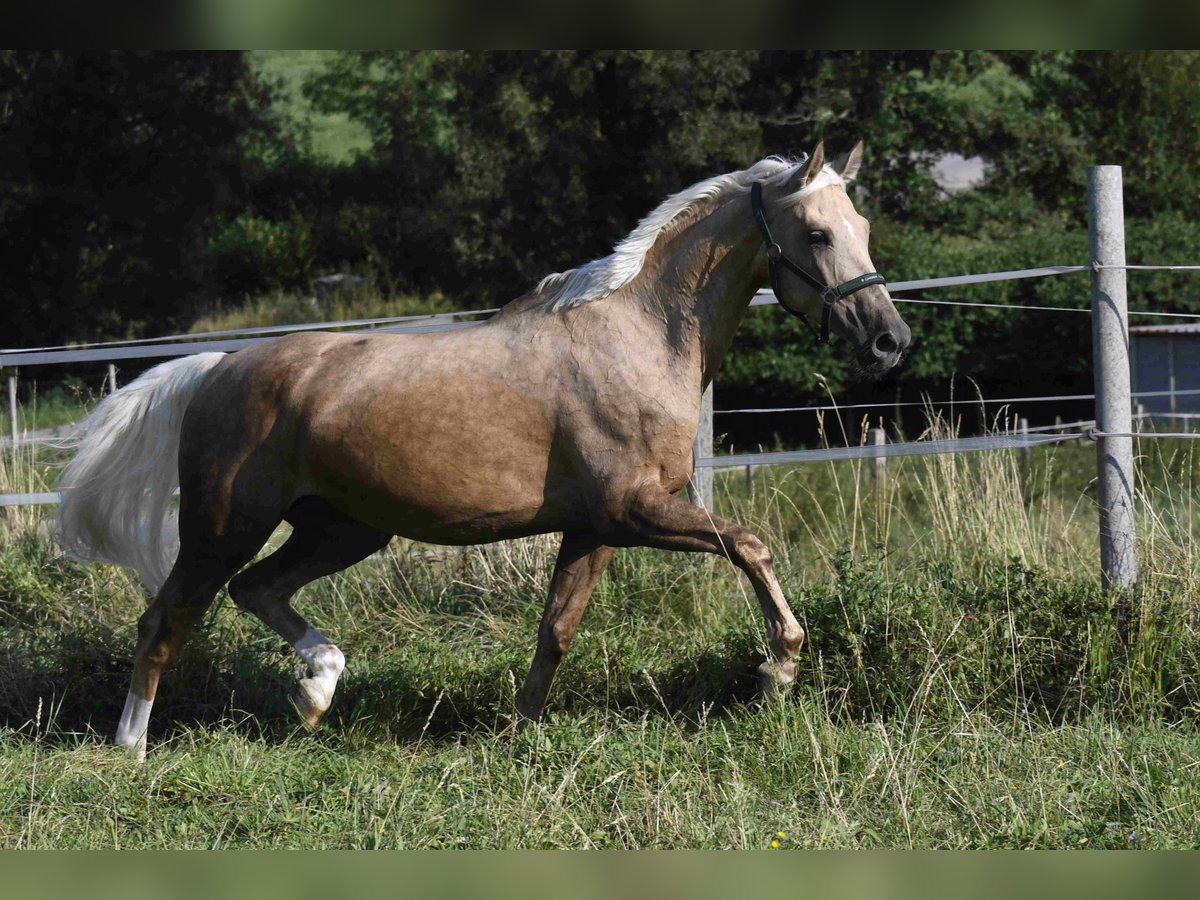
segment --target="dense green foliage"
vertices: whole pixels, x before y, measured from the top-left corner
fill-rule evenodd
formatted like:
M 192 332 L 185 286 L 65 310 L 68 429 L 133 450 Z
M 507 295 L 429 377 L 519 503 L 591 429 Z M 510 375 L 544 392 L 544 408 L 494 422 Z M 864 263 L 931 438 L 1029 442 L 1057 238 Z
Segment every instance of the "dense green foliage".
M 0 285 L 0 329 L 5 347 L 128 335 L 191 314 L 211 285 L 204 250 L 216 217 L 244 199 L 245 136 L 257 127 L 264 96 L 239 54 L 195 53 L 3 51 L 0 55 L 0 240 L 4 247 L 6 274 Z
M 798 154 L 823 138 L 836 150 L 864 137 L 869 152 L 855 198 L 872 218 L 876 266 L 894 279 L 1083 261 L 1085 254 L 1083 181 L 1086 165 L 1102 162 L 1125 165 L 1130 257 L 1140 261 L 1195 262 L 1200 256 L 1200 151 L 1194 135 L 1200 97 L 1200 54 L 1185 52 L 800 51 L 708 52 L 545 52 L 194 54 L 8 52 L 0 57 L 0 234 L 10 262 L 0 293 L 0 328 L 9 344 L 123 335 L 183 325 L 210 308 L 276 290 L 306 291 L 313 276 L 341 269 L 368 275 L 382 294 L 443 292 L 457 307 L 497 305 L 521 293 L 543 275 L 603 254 L 664 195 L 714 172 L 740 168 L 768 153 Z M 909 399 L 924 390 L 943 397 L 951 377 L 971 378 L 989 394 L 1029 390 L 1027 359 L 1054 359 L 1053 371 L 1039 372 L 1037 389 L 1089 386 L 1086 318 L 905 307 L 917 337 L 909 363 L 894 376 Z M 720 382 L 726 405 L 819 397 L 813 372 L 844 388 L 838 348 L 815 349 L 793 321 L 762 309 L 753 314 Z M 1085 307 L 1086 278 L 1075 277 L 936 293 L 938 297 Z M 1138 275 L 1131 281 L 1133 307 L 1197 309 L 1189 280 Z M 973 190 L 947 194 L 936 183 L 930 167 L 947 152 L 983 158 L 987 177 Z

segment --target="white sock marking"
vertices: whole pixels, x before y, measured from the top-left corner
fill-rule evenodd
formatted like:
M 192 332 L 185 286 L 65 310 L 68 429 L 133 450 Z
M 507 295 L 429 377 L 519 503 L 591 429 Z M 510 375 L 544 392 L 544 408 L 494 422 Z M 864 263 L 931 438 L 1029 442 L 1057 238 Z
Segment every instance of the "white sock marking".
M 146 753 L 146 737 L 153 701 L 144 699 L 130 689 L 115 737 L 115 743 L 119 746 L 134 751 L 138 762 L 144 761 Z
M 294 649 L 307 665 L 311 676 L 300 680 L 300 688 L 315 708 L 323 712 L 328 709 L 331 704 L 337 682 L 345 667 L 345 660 L 341 650 L 320 632 L 310 626 L 306 633 L 294 644 Z

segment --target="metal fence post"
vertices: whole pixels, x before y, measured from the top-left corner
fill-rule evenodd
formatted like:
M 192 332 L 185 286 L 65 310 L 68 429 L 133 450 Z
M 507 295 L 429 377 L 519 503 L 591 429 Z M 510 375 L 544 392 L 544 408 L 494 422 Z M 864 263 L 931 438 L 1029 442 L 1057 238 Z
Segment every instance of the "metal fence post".
M 1126 285 L 1122 181 L 1121 166 L 1094 166 L 1087 169 L 1089 252 L 1091 264 L 1092 311 L 1096 426 L 1099 431 L 1127 435 L 1132 433 L 1128 321 Z M 1128 588 L 1137 581 L 1134 478 L 1132 437 L 1101 437 L 1097 443 L 1097 456 L 1101 577 L 1103 589 Z
M 711 382 L 707 389 L 703 392 L 697 433 L 693 448 L 694 459 L 713 457 L 713 390 Z M 696 467 L 688 487 L 688 495 L 691 502 L 706 509 L 712 510 L 713 492 L 713 471 L 711 467 Z
M 118 389 L 117 382 L 117 372 L 115 364 L 110 363 L 107 368 L 106 385 L 106 392 L 109 394 L 115 393 Z

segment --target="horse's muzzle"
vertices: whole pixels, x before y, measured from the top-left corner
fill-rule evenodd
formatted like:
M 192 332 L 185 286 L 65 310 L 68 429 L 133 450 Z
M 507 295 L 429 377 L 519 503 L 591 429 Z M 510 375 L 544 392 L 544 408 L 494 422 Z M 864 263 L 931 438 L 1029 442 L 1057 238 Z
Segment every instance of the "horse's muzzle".
M 851 367 L 852 378 L 857 381 L 870 381 L 880 378 L 897 365 L 911 341 L 911 331 L 905 322 L 897 317 L 893 321 L 881 327 L 870 337 L 860 343 L 854 355 Z
M 885 372 L 897 364 L 911 341 L 911 331 L 908 325 L 901 319 L 897 319 L 895 323 L 888 326 L 877 333 L 870 347 L 870 353 L 873 358 L 871 366 Z

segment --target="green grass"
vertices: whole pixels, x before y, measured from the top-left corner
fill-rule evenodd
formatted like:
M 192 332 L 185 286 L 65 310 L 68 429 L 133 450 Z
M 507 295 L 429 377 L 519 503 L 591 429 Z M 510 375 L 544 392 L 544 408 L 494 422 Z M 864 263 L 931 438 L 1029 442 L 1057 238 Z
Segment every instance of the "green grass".
M 23 402 L 17 404 L 17 428 L 19 433 L 35 431 L 62 426 L 79 420 L 85 415 L 96 395 L 77 383 L 66 386 L 57 385 L 44 391 L 39 390 L 36 382 Z M 0 412 L 0 436 L 7 438 L 11 432 L 11 413 L 8 403 L 8 397 L 6 392 Z M 102 386 L 97 383 L 97 393 Z
M 346 650 L 349 664 L 327 723 L 313 735 L 301 730 L 287 700 L 296 662 L 282 642 L 221 597 L 196 638 L 164 678 L 153 717 L 149 760 L 140 768 L 107 744 L 124 698 L 141 591 L 126 573 L 64 561 L 48 540 L 41 512 L 7 511 L 0 534 L 0 845 L 72 847 L 770 847 L 1195 847 L 1200 810 L 1200 756 L 1196 461 L 1190 443 L 1142 443 L 1141 587 L 1127 596 L 1107 598 L 1097 586 L 1091 444 L 1037 452 L 1028 466 L 1010 453 L 890 461 L 887 480 L 874 487 L 863 464 L 760 469 L 749 492 L 740 472 L 718 477 L 718 509 L 754 527 L 772 546 L 783 586 L 809 635 L 794 692 L 762 703 L 754 698 L 755 668 L 765 655 L 762 623 L 748 585 L 722 560 L 640 550 L 621 552 L 598 589 L 551 698 L 551 715 L 538 729 L 512 734 L 508 715 L 530 657 L 554 544 L 542 538 L 439 554 L 401 540 L 353 569 L 303 590 L 296 605 Z M 30 455 L 0 471 L 0 484 L 36 488 L 50 476 L 49 464 Z
M 274 293 L 251 298 L 243 302 L 219 308 L 195 321 L 188 330 L 192 332 L 208 332 L 276 325 L 287 325 L 454 312 L 460 309 L 442 295 L 380 297 L 372 289 L 357 291 L 345 291 L 326 301 L 318 303 L 313 298 L 291 293 Z

